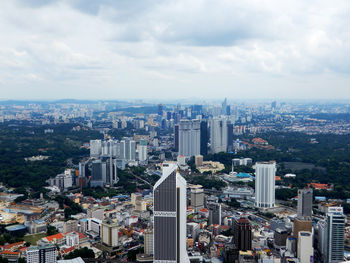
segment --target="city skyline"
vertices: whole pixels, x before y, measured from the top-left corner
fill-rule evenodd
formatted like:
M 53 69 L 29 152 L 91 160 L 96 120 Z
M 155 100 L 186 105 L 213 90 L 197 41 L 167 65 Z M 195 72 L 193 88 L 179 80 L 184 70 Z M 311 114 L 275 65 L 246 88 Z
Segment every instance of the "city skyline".
M 98 99 L 156 98 L 173 99 L 192 97 L 207 99 L 226 97 L 240 99 L 301 99 L 305 98 L 324 99 L 349 99 L 348 86 L 350 82 L 348 58 L 349 50 L 348 31 L 346 14 L 350 7 L 346 1 L 315 3 L 300 1 L 224 2 L 196 1 L 189 4 L 182 1 L 165 1 L 159 2 L 141 1 L 137 3 L 105 1 L 17 1 L 1 1 L 0 31 L 8 37 L 0 39 L 0 89 L 2 99 L 60 99 L 65 98 Z

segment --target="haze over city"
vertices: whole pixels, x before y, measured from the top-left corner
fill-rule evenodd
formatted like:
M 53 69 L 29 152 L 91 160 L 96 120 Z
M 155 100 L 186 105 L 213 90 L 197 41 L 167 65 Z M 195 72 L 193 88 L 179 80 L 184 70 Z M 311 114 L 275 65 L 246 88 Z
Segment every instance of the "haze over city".
M 348 1 L 187 1 L 93 1 L 54 1 L 17 0 L 0 2 L 0 31 L 3 36 L 0 40 L 0 87 L 1 99 L 60 99 L 65 98 L 88 99 L 123 99 L 128 98 L 149 99 L 160 98 L 167 99 L 192 97 L 207 99 L 226 97 L 240 99 L 349 99 L 349 71 L 350 65 L 349 16 L 350 6 Z

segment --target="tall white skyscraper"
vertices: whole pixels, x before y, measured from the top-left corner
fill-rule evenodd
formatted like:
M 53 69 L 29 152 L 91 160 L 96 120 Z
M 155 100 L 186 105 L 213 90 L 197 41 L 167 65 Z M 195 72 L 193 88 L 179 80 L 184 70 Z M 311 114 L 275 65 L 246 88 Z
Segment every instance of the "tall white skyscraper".
M 93 157 L 99 157 L 101 155 L 102 149 L 102 141 L 100 140 L 90 140 L 90 156 Z
M 154 263 L 161 263 L 168 262 L 174 263 L 179 262 L 181 263 L 190 262 L 187 254 L 186 247 L 186 181 L 177 171 L 177 164 L 173 163 L 164 163 L 162 177 L 158 180 L 153 189 L 154 201 Z
M 269 162 L 257 162 L 255 165 L 255 206 L 262 208 L 269 208 L 274 207 L 275 203 L 275 182 L 276 164 L 273 160 Z
M 227 150 L 227 123 L 225 118 L 216 118 L 216 117 L 209 120 L 210 132 L 210 143 L 211 147 L 210 148 L 212 153 L 226 152 Z
M 142 139 L 141 141 L 140 139 L 140 142 L 138 146 L 138 157 L 139 161 L 144 162 L 147 160 L 147 141 Z
M 181 120 L 179 124 L 179 155 L 182 155 L 186 157 L 191 157 L 200 154 L 200 120 Z
M 130 139 L 131 138 L 124 138 L 124 139 L 120 141 L 120 158 L 128 161 L 132 161 L 136 160 L 136 143 L 135 141 Z

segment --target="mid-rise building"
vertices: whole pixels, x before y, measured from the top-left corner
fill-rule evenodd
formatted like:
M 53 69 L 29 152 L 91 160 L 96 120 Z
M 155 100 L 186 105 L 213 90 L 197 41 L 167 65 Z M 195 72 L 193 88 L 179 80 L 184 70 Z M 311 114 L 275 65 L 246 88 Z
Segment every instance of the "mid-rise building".
M 248 251 L 252 249 L 252 238 L 251 225 L 248 219 L 243 217 L 239 219 L 234 221 L 234 228 L 233 226 L 234 233 L 234 237 L 236 248 L 243 251 Z
M 199 212 L 200 210 L 204 208 L 204 193 L 203 188 L 194 188 L 192 189 L 191 190 L 191 205 L 195 212 Z
M 178 166 L 174 163 L 163 163 L 163 175 L 156 183 L 153 190 L 154 200 L 154 263 L 171 262 L 178 262 L 180 263 L 189 262 L 189 260 L 186 249 L 186 181 L 177 171 Z
M 144 254 L 149 255 L 153 255 L 154 253 L 154 236 L 153 229 L 146 229 L 144 232 Z
M 90 218 L 96 218 L 100 220 L 103 220 L 104 218 L 104 209 L 102 208 L 94 207 L 89 209 L 88 209 L 87 213 L 87 217 Z
M 313 242 L 312 233 L 307 231 L 302 231 L 298 233 L 298 251 L 297 255 L 299 260 L 301 263 L 314 262 L 314 255 Z
M 257 162 L 255 165 L 255 173 L 256 177 L 255 184 L 255 206 L 261 208 L 269 208 L 274 207 L 275 203 L 275 184 L 276 164 L 273 160 L 269 162 Z
M 59 173 L 56 177 L 48 179 L 47 182 L 48 182 L 50 186 L 55 186 L 59 188 L 59 189 L 63 191 L 68 189 L 68 188 L 73 186 L 73 178 L 72 174 L 64 173 L 60 174 Z
M 296 239 L 297 239 L 296 244 L 298 247 L 298 242 L 299 232 L 305 231 L 306 232 L 311 232 L 312 230 L 312 219 L 311 217 L 307 217 L 301 218 L 296 217 L 294 220 L 293 225 L 293 234 Z
M 56 251 L 56 247 L 53 245 L 47 245 L 43 246 L 31 246 L 27 249 L 26 254 L 27 263 L 56 263 L 57 259 Z
M 101 231 L 101 239 L 104 245 L 111 247 L 115 247 L 118 246 L 118 236 L 119 228 L 118 224 L 110 220 L 109 220 L 101 222 L 101 226 L 102 230 Z
M 74 231 L 78 231 L 78 220 L 69 220 L 66 222 L 64 222 L 63 229 L 64 233 L 72 232 Z
M 66 234 L 65 239 L 66 237 L 66 245 L 70 247 L 77 246 L 79 246 L 79 234 L 76 232 L 73 232 Z

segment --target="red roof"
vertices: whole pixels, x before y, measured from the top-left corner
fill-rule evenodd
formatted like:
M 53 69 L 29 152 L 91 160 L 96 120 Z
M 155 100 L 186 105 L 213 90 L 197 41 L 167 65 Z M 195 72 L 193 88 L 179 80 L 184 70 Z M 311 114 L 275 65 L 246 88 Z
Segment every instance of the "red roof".
M 20 246 L 24 245 L 25 242 L 23 241 L 21 242 L 19 242 L 10 244 L 3 246 L 4 250 L 9 250 L 14 247 L 16 246 Z
M 9 250 L 5 250 L 5 251 L 0 252 L 1 255 L 5 254 L 10 255 L 18 255 L 21 253 L 19 252 L 14 252 Z
M 66 254 L 71 252 L 75 250 L 75 246 L 73 246 L 71 247 L 62 249 L 61 252 L 61 253 Z
M 322 189 L 326 190 L 331 188 L 328 184 L 314 183 L 312 183 L 307 185 L 310 186 L 310 184 L 313 188 L 318 189 Z
M 61 233 L 59 233 L 54 235 L 48 236 L 45 238 L 50 242 L 54 240 L 58 240 L 64 238 L 64 235 Z

